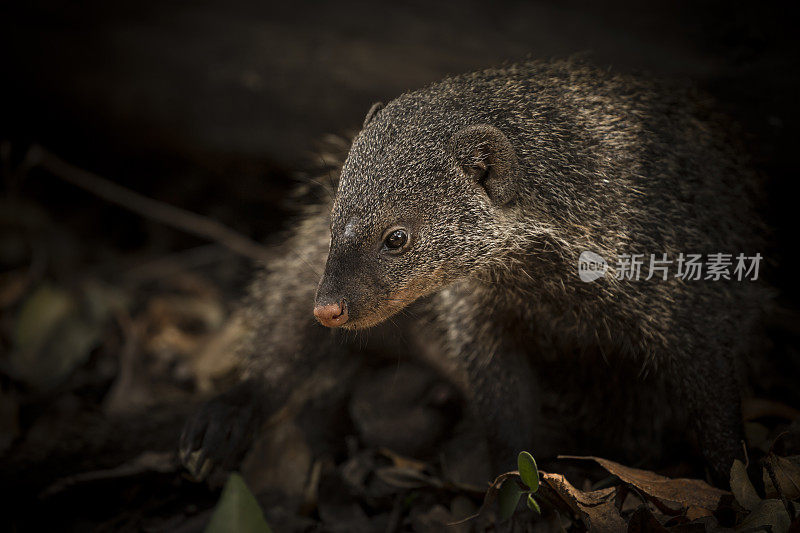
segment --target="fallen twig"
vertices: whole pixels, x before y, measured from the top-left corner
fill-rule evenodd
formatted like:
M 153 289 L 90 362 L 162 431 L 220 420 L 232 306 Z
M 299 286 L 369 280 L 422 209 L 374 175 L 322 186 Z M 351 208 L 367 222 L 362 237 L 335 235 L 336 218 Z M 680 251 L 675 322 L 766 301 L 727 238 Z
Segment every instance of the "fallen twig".
M 28 151 L 24 164 L 29 168 L 36 166 L 42 167 L 57 177 L 67 182 L 106 200 L 121 206 L 142 216 L 208 240 L 214 241 L 241 255 L 257 261 L 264 261 L 268 256 L 267 249 L 251 239 L 220 223 L 192 212 L 144 196 L 94 174 L 69 164 L 39 145 L 33 145 Z
M 70 476 L 57 480 L 40 493 L 39 498 L 46 498 L 63 491 L 73 486 L 86 483 L 131 477 L 148 472 L 167 473 L 177 471 L 178 465 L 175 454 L 171 452 L 164 452 L 146 451 L 132 460 L 113 468 L 86 472 Z

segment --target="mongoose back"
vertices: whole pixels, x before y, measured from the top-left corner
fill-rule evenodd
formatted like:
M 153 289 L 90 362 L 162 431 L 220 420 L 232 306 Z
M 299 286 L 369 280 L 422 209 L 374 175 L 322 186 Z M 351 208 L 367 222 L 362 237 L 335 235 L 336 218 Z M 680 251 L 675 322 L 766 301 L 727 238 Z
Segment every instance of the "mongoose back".
M 459 385 L 486 427 L 491 453 L 498 467 L 514 460 L 519 449 L 547 449 L 537 438 L 537 360 L 544 346 L 557 347 L 564 355 L 598 350 L 610 364 L 597 370 L 597 378 L 614 371 L 614 361 L 630 361 L 665 378 L 674 392 L 673 400 L 691 419 L 703 453 L 717 481 L 726 480 L 731 462 L 741 451 L 741 421 L 737 361 L 752 347 L 759 310 L 767 293 L 759 282 L 746 279 L 680 279 L 673 270 L 664 275 L 621 276 L 615 260 L 623 254 L 654 254 L 674 261 L 682 254 L 743 254 L 752 258 L 762 250 L 763 231 L 754 206 L 759 187 L 712 112 L 688 90 L 667 89 L 641 79 L 566 61 L 525 63 L 453 77 L 371 109 L 344 162 L 333 203 L 313 206 L 286 244 L 301 255 L 283 254 L 256 280 L 242 315 L 250 333 L 241 346 L 252 361 L 242 386 L 208 403 L 186 426 L 182 443 L 184 454 L 195 450 L 223 462 L 241 454 L 253 425 L 276 409 L 316 362 L 352 349 L 340 331 L 375 327 L 414 303 L 411 332 L 453 381 Z M 607 275 L 585 282 L 578 274 L 579 257 L 587 250 L 608 261 Z M 319 281 L 306 265 L 325 271 Z

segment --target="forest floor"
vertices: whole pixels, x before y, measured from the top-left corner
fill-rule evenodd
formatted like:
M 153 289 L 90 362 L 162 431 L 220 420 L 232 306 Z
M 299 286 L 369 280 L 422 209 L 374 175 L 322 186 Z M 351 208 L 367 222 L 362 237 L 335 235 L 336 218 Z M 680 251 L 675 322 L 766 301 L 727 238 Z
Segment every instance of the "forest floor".
M 202 531 L 210 524 L 239 524 L 239 531 L 317 531 L 689 531 L 800 531 L 800 355 L 796 231 L 797 105 L 796 20 L 755 3 L 739 6 L 666 2 L 400 2 L 391 14 L 359 0 L 339 2 L 158 1 L 69 3 L 35 0 L 0 4 L 0 98 L 4 102 L 0 138 L 0 531 Z M 235 332 L 228 319 L 252 276 L 260 244 L 279 240 L 306 198 L 291 193 L 310 174 L 294 172 L 315 138 L 359 124 L 369 105 L 456 73 L 527 59 L 576 56 L 625 72 L 643 71 L 673 79 L 694 81 L 745 127 L 757 167 L 769 178 L 768 222 L 776 229 L 776 248 L 766 255 L 783 310 L 766 317 L 769 344 L 750 365 L 744 405 L 748 466 L 734 470 L 732 493 L 712 488 L 693 444 L 680 433 L 659 444 L 663 455 L 645 446 L 632 456 L 539 458 L 539 515 L 519 495 L 534 482 L 530 471 L 509 475 L 502 488 L 492 485 L 483 437 L 453 387 L 410 357 L 399 360 L 371 354 L 348 369 L 351 385 L 292 412 L 261 434 L 236 475 L 215 471 L 203 481 L 193 479 L 177 460 L 177 444 L 184 421 L 206 398 L 229 385 L 236 362 L 225 348 Z M 596 454 L 597 426 L 613 441 L 617 431 L 637 432 L 610 407 L 591 431 L 562 419 L 563 430 L 580 436 L 581 452 Z M 602 367 L 581 381 L 626 396 L 624 379 L 614 383 Z M 641 409 L 655 419 L 672 406 L 666 401 Z M 30 152 L 32 140 L 55 152 Z M 336 164 L 316 154 L 310 166 Z M 126 188 L 107 187 L 97 176 Z M 154 205 L 131 190 L 159 200 Z
M 491 487 L 483 439 L 452 386 L 410 358 L 401 361 L 370 358 L 353 369 L 353 385 L 294 411 L 262 432 L 240 468 L 242 478 L 215 471 L 205 481 L 194 480 L 180 465 L 175 452 L 183 420 L 205 399 L 228 384 L 235 362 L 225 347 L 235 333 L 227 322 L 253 271 L 252 260 L 218 242 L 209 242 L 158 222 L 159 210 L 144 217 L 96 196 L 102 188 L 90 182 L 91 194 L 72 185 L 81 169 L 6 142 L 1 145 L 3 194 L 0 200 L 0 478 L 4 531 L 201 531 L 216 513 L 244 521 L 262 513 L 274 531 L 441 531 L 530 531 L 710 531 L 800 528 L 800 405 L 798 331 L 789 314 L 770 317 L 771 359 L 752 376 L 744 406 L 749 465 L 734 468 L 732 493 L 710 487 L 692 445 L 680 447 L 654 473 L 601 458 L 566 457 L 546 462 L 535 497 L 542 514 L 525 506 L 531 474 L 511 475 Z M 265 161 L 233 160 L 158 162 L 170 175 L 156 195 L 228 224 L 234 231 L 265 243 L 276 238 L 300 205 L 289 191 L 299 181 Z M 256 505 L 235 491 L 256 495 Z

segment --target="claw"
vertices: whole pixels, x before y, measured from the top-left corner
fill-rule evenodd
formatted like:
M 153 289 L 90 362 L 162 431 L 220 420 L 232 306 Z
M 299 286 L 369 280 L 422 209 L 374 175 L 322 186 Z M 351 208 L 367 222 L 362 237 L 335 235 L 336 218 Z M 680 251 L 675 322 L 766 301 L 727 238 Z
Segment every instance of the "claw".
M 185 455 L 182 455 L 181 460 L 188 472 L 198 481 L 204 480 L 210 473 L 213 467 L 213 462 L 207 456 L 203 449 L 201 449 L 192 451 Z
M 260 426 L 262 412 L 254 407 L 254 398 L 248 392 L 248 388 L 230 391 L 206 403 L 187 423 L 180 439 L 179 454 L 182 463 L 190 474 L 198 480 L 204 479 L 217 467 L 226 470 L 236 468 L 249 447 L 255 429 Z

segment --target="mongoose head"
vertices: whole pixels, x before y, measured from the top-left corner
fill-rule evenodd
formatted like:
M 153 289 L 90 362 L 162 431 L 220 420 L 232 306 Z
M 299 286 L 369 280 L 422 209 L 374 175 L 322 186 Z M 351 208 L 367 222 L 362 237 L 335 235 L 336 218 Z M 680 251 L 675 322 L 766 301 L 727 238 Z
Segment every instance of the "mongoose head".
M 317 291 L 314 314 L 324 326 L 354 329 L 367 328 L 382 322 L 416 300 L 439 290 L 456 281 L 475 276 L 495 262 L 508 232 L 503 223 L 516 195 L 518 165 L 515 150 L 502 130 L 454 105 L 413 95 L 402 96 L 385 107 L 375 104 L 368 114 L 363 129 L 355 139 L 343 166 L 331 215 L 331 243 L 325 271 Z

